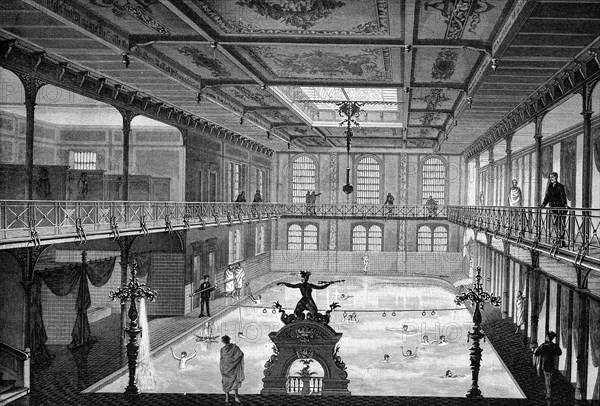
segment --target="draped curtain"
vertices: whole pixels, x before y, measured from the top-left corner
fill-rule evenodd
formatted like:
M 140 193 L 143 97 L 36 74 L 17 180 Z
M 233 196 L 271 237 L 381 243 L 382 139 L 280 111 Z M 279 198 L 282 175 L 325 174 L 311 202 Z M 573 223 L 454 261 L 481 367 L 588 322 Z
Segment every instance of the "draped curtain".
M 44 352 L 47 339 L 42 316 L 41 289 L 41 279 L 45 282 L 49 289 L 57 296 L 64 296 L 70 293 L 77 287 L 78 291 L 76 303 L 77 316 L 72 332 L 72 340 L 68 348 L 74 348 L 88 343 L 91 339 L 91 334 L 87 315 L 87 311 L 91 304 L 88 280 L 96 287 L 100 287 L 106 284 L 112 275 L 116 257 L 105 259 L 66 265 L 57 268 L 45 269 L 36 273 L 34 277 L 34 290 L 37 294 L 32 295 L 32 311 L 36 313 L 32 314 L 32 329 L 35 335 L 32 339 L 32 345 L 40 352 Z
M 539 316 L 543 307 L 546 295 L 546 290 L 547 278 L 544 276 L 536 272 L 536 276 L 534 278 L 534 284 L 533 291 L 537 293 L 537 305 L 534 310 L 536 315 Z
M 590 335 L 590 343 L 593 367 L 598 368 L 600 365 L 600 303 L 594 300 L 590 300 L 590 317 L 589 321 Z M 596 373 L 596 380 L 592 397 L 593 400 L 600 400 L 600 372 L 597 368 Z
M 568 300 L 570 293 L 570 289 L 564 286 L 559 287 L 562 289 L 561 295 L 563 303 L 560 308 L 560 332 L 561 342 L 565 347 L 568 342 L 569 329 L 571 320 L 571 316 L 568 312 Z

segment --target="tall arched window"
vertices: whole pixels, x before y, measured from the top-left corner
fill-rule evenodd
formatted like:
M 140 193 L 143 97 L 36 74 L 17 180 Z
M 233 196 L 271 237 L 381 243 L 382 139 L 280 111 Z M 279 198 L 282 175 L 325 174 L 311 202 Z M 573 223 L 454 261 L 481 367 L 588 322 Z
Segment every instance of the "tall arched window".
M 448 232 L 446 227 L 441 225 L 436 226 L 434 225 L 424 225 L 419 227 L 418 231 L 417 242 L 418 243 L 417 250 L 420 252 L 446 252 L 448 243 Z
M 380 204 L 380 166 L 378 161 L 374 157 L 368 156 L 360 159 L 357 164 L 356 188 L 357 204 Z
M 422 164 L 422 204 L 426 203 L 430 196 L 437 201 L 438 205 L 445 205 L 446 165 L 440 158 L 432 157 L 425 160 Z
M 229 237 L 229 263 L 237 262 L 242 260 L 242 248 L 241 233 L 240 229 L 230 230 Z
M 316 191 L 316 165 L 314 161 L 311 157 L 304 155 L 295 158 L 292 164 L 292 203 L 306 203 L 306 191 Z
M 298 224 L 291 224 L 288 229 L 288 250 L 295 250 L 316 251 L 318 247 L 318 228 L 312 224 L 305 225 L 304 227 Z
M 378 225 L 356 225 L 352 231 L 352 251 L 382 251 L 382 245 L 383 237 L 382 228 Z

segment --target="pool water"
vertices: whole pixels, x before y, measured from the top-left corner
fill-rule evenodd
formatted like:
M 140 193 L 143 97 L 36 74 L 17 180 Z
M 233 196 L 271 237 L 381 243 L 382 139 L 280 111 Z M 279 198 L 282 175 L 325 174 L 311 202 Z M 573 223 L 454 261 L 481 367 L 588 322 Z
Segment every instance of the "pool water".
M 347 278 L 346 282 L 333 285 L 326 289 L 313 291 L 313 298 L 323 313 L 333 301 L 337 302 L 342 306 L 332 313 L 330 327 L 344 335 L 339 342 L 339 353 L 347 368 L 350 392 L 354 395 L 389 396 L 427 396 L 464 397 L 471 384 L 469 353 L 471 343 L 467 343 L 467 333 L 471 327 L 472 314 L 465 308 L 454 304 L 455 294 L 428 280 L 373 277 Z M 279 301 L 290 314 L 300 298 L 299 290 L 274 285 L 262 293 L 261 306 L 247 300 L 231 307 L 229 312 L 214 320 L 213 336 L 229 335 L 245 354 L 245 380 L 239 393 L 259 393 L 262 388 L 264 365 L 273 352 L 268 333 L 281 329 L 280 313 L 272 313 L 271 303 Z M 222 393 L 219 366 L 220 337 L 212 341 L 197 341 L 197 336 L 207 335 L 205 329 L 200 326 L 197 331 L 173 344 L 172 348 L 177 356 L 184 350 L 191 356 L 196 349 L 197 356 L 186 363 L 186 369 L 181 369 L 169 350 L 153 358 L 157 381 L 155 389 L 147 392 L 196 393 Z M 495 353 L 489 342 L 481 342 L 483 350 L 479 385 L 484 397 L 524 398 L 522 393 Z M 125 373 L 121 378 L 102 388 L 100 392 L 122 392 L 127 383 L 127 377 Z M 452 371 L 453 378 L 444 377 L 448 370 Z M 429 345 L 423 342 L 423 335 L 428 337 Z M 442 334 L 446 342 L 440 344 Z M 323 277 L 310 281 L 315 283 Z

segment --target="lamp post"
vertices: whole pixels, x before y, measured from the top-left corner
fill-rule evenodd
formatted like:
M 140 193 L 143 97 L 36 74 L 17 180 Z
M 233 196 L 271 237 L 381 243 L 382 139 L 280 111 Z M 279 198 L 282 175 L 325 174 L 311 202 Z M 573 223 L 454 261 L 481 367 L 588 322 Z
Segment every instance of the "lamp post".
M 125 394 L 138 395 L 140 391 L 135 382 L 135 375 L 137 363 L 137 358 L 139 350 L 138 336 L 141 334 L 142 330 L 138 325 L 138 312 L 136 302 L 143 298 L 155 301 L 157 293 L 149 288 L 144 283 L 140 283 L 137 277 L 137 264 L 134 259 L 131 264 L 131 278 L 127 284 L 116 291 L 111 291 L 108 296 L 113 300 L 120 299 L 122 305 L 128 301 L 132 301 L 128 313 L 130 321 L 129 326 L 125 331 L 129 336 L 129 341 L 127 345 L 127 352 L 129 376 L 128 385 L 125 390 Z
M 477 267 L 477 273 L 475 277 L 476 281 L 468 291 L 455 297 L 455 304 L 460 305 L 469 300 L 474 307 L 473 322 L 473 331 L 468 333 L 468 337 L 472 339 L 473 343 L 470 349 L 470 360 L 472 375 L 472 384 L 466 395 L 467 398 L 483 398 L 478 386 L 478 380 L 482 355 L 481 357 L 482 350 L 479 343 L 480 339 L 484 338 L 485 334 L 481 330 L 481 325 L 482 319 L 480 309 L 484 309 L 484 304 L 488 301 L 494 306 L 499 306 L 501 301 L 500 297 L 496 296 L 492 293 L 484 292 L 481 280 L 481 267 Z

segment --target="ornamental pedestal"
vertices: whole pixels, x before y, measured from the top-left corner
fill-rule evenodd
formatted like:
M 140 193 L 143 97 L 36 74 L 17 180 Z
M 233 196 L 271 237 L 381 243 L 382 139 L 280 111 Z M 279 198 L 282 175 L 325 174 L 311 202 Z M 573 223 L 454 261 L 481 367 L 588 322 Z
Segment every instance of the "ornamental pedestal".
M 346 367 L 338 353 L 337 343 L 342 336 L 327 325 L 311 320 L 295 320 L 284 326 L 277 332 L 272 332 L 268 335 L 274 344 L 274 353 L 266 363 L 264 373 L 262 395 L 284 395 L 289 393 L 287 385 L 288 379 L 294 373 L 289 369 L 296 360 L 313 360 L 319 363 L 324 372 L 319 394 L 323 396 L 349 396 L 348 383 Z

